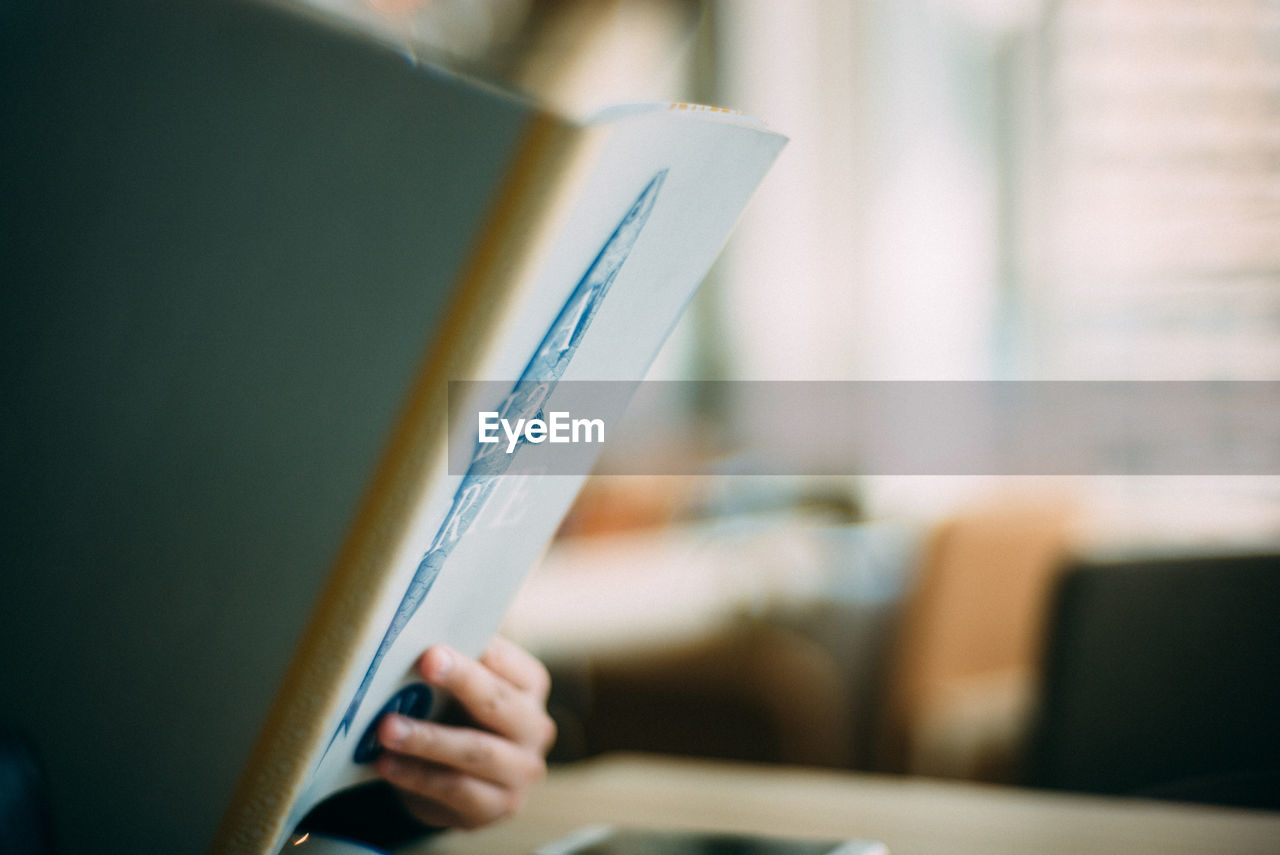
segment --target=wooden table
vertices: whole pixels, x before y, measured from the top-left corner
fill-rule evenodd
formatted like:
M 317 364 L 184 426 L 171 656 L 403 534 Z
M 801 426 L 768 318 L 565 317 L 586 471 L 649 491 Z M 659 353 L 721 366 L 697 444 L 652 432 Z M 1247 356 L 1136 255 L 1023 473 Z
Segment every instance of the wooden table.
M 581 826 L 602 823 L 648 827 L 713 829 L 829 837 L 869 837 L 885 841 L 894 855 L 1098 855 L 1103 852 L 1118 855 L 1223 855 L 1227 853 L 1280 854 L 1280 814 L 1138 800 L 1057 794 L 982 785 L 804 769 L 755 766 L 710 761 L 627 755 L 615 755 L 553 770 L 516 818 L 479 832 L 452 832 L 406 851 L 418 855 L 526 855 L 536 847 Z

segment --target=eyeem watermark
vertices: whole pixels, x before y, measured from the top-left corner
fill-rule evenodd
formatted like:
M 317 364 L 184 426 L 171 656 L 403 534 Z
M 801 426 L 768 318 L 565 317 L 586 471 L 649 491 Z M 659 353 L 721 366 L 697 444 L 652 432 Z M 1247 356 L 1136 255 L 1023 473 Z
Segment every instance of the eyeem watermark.
M 477 442 L 484 444 L 500 443 L 499 429 L 506 440 L 505 452 L 512 455 L 523 442 L 539 444 L 545 441 L 556 444 L 565 443 L 603 443 L 605 439 L 605 424 L 602 418 L 573 418 L 568 411 L 553 411 L 545 418 L 520 418 L 513 420 L 501 417 L 498 411 L 483 411 L 478 414 L 478 429 Z
M 769 475 L 1280 475 L 1280 381 L 575 381 L 450 383 L 449 473 L 580 475 L 590 472 L 604 452 L 603 466 L 611 473 L 656 475 L 724 472 Z

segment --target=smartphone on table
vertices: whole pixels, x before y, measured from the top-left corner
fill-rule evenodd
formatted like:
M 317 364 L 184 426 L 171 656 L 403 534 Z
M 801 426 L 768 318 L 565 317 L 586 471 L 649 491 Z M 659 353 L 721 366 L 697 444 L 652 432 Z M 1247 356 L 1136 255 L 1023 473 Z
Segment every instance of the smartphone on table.
M 890 855 L 887 847 L 879 841 L 859 839 L 843 840 L 821 840 L 738 833 L 627 828 L 608 826 L 595 826 L 581 829 L 537 849 L 533 855 Z

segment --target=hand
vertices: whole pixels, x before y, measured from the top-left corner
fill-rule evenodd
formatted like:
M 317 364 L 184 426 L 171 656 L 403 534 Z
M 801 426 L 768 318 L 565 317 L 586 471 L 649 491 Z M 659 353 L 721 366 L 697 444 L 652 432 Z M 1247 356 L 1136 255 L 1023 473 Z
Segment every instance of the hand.
M 474 727 L 422 721 L 399 715 L 389 715 L 379 724 L 378 737 L 387 750 L 376 763 L 377 772 L 399 790 L 407 808 L 418 820 L 430 826 L 475 828 L 513 815 L 523 803 L 528 789 L 546 774 L 545 755 L 555 740 L 556 728 L 545 709 L 551 683 L 546 669 L 537 659 L 510 641 L 497 637 L 478 661 L 442 646 L 427 649 L 416 666 L 426 683 L 449 692 L 474 722 Z

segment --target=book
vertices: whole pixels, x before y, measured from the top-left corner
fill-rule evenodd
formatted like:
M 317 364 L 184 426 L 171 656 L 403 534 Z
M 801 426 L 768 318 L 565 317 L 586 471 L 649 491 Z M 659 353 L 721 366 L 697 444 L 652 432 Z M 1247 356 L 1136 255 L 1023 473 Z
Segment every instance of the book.
M 179 4 L 131 0 L 88 11 L 77 3 L 17 3 L 5 13 L 3 65 L 13 83 L 3 101 L 4 267 L 11 273 L 2 328 L 10 347 L 3 442 L 9 564 L 1 614 L 0 682 L 13 690 L 2 714 L 28 736 L 45 765 L 56 837 L 69 850 L 274 853 L 312 803 L 369 777 L 369 727 L 388 706 L 426 715 L 431 700 L 410 677 L 413 659 L 435 641 L 479 654 L 576 493 L 583 475 L 538 474 L 477 443 L 474 414 L 449 402 L 450 381 L 474 381 L 482 411 L 512 414 L 580 381 L 639 381 L 784 141 L 755 121 L 693 105 L 629 106 L 577 123 L 487 86 L 409 61 L 384 44 L 325 22 L 251 4 Z M 471 460 L 460 471 L 448 465 L 449 444 L 472 442 Z

